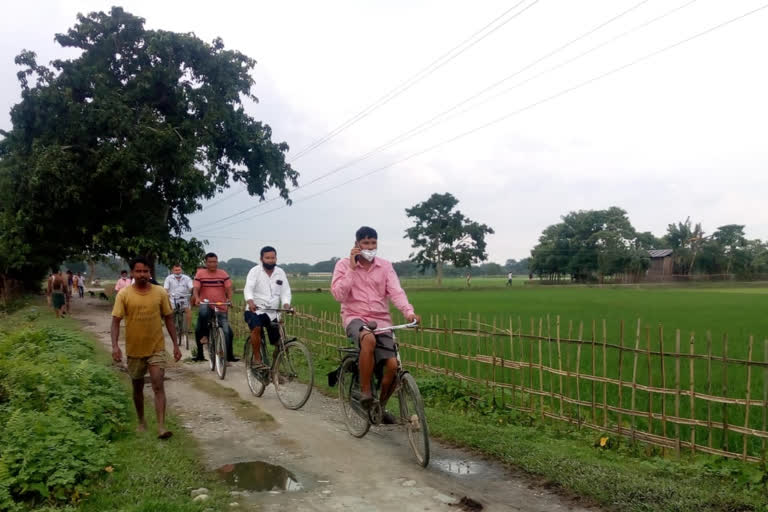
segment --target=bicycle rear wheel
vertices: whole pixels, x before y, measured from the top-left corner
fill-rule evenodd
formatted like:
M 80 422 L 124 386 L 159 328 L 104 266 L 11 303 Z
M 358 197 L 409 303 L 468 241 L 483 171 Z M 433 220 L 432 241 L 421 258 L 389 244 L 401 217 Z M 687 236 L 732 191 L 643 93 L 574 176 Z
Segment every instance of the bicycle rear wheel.
M 273 374 L 273 381 L 279 401 L 287 408 L 294 410 L 301 408 L 308 400 L 312 391 L 314 376 L 314 369 L 311 354 L 305 345 L 298 340 L 285 344 L 284 349 L 279 352 L 275 360 Z
M 339 387 L 339 400 L 340 400 L 345 423 L 350 434 L 356 437 L 361 438 L 369 431 L 370 425 L 367 414 L 361 408 L 358 400 L 360 393 L 359 379 L 356 360 L 348 358 L 343 361 L 340 371 L 337 384 Z
M 265 372 L 262 370 L 257 370 L 253 368 L 253 349 L 250 340 L 246 338 L 243 358 L 245 363 L 246 377 L 249 388 L 251 390 L 252 394 L 258 397 L 262 396 L 266 388 L 265 377 Z
M 429 437 L 428 427 L 424 410 L 424 404 L 417 385 L 412 375 L 406 373 L 401 376 L 401 384 L 398 396 L 400 409 L 401 419 L 405 426 L 408 436 L 410 446 L 419 463 L 423 468 L 428 465 L 430 456 Z
M 188 351 L 188 341 L 186 333 L 184 331 L 184 312 L 175 314 L 175 325 L 178 344 L 180 348 L 183 344 L 185 339 L 187 340 L 186 347 Z
M 216 329 L 215 342 L 214 346 L 215 348 L 216 372 L 220 379 L 224 379 L 226 374 L 227 364 L 225 341 L 225 337 L 223 329 L 219 327 Z

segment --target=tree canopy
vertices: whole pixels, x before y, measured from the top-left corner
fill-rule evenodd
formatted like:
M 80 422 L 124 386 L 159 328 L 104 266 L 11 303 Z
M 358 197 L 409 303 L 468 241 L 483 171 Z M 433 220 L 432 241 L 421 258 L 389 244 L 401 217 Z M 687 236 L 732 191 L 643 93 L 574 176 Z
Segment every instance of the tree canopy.
M 457 267 L 469 267 L 474 263 L 487 260 L 485 235 L 495 233 L 489 226 L 471 220 L 458 210 L 453 209 L 460 203 L 451 193 L 439 194 L 435 193 L 427 200 L 407 209 L 406 213 L 409 218 L 413 219 L 414 225 L 406 230 L 405 238 L 409 238 L 416 252 L 409 256 L 423 269 L 436 268 L 438 285 L 442 283 L 443 267 L 444 263 L 451 263 Z
M 244 107 L 256 98 L 252 93 L 254 60 L 235 50 L 226 49 L 220 38 L 208 44 L 192 34 L 145 29 L 144 20 L 115 6 L 109 13 L 97 12 L 78 16 L 76 26 L 54 38 L 62 47 L 80 50 L 77 58 L 53 61 L 49 68 L 37 63 L 35 52 L 24 50 L 17 57 L 22 100 L 11 111 L 12 128 L 0 142 L 0 256 L 0 272 L 36 275 L 72 256 L 114 254 L 125 258 L 142 255 L 167 263 L 199 261 L 203 245 L 197 240 L 184 241 L 182 234 L 189 230 L 189 215 L 201 208 L 201 203 L 235 182 L 244 182 L 249 194 L 263 199 L 266 191 L 274 187 L 287 202 L 289 186 L 297 184 L 298 173 L 284 160 L 289 145 L 272 141 L 271 127 L 251 117 Z

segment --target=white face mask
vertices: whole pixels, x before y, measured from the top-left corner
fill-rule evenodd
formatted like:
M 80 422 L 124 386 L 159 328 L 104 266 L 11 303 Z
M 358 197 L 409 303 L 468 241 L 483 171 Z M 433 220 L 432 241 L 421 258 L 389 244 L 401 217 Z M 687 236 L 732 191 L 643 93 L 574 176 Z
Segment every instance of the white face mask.
M 372 250 L 361 250 L 362 255 L 366 260 L 370 262 L 371 261 L 375 258 L 377 252 L 376 248 Z

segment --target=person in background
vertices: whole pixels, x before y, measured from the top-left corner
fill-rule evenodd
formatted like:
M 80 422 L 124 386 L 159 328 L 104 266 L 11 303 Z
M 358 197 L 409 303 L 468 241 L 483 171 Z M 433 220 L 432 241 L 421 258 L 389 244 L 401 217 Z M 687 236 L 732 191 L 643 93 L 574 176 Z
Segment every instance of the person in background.
M 128 277 L 128 272 L 124 269 L 121 273 L 120 277 L 115 285 L 114 290 L 117 292 L 126 287 L 131 285 L 131 278 Z
M 514 276 L 512 272 L 509 272 L 507 275 L 507 281 L 506 286 L 512 286 L 513 282 L 513 278 Z
M 194 287 L 193 280 L 187 275 L 183 273 L 181 264 L 175 264 L 172 268 L 172 273 L 167 276 L 163 286 L 169 295 L 171 302 L 171 306 L 175 309 L 177 305 L 185 311 L 185 328 L 188 333 L 191 325 L 190 299 Z
M 194 281 L 192 305 L 200 305 L 195 332 L 197 350 L 196 361 L 205 361 L 202 345 L 206 345 L 209 340 L 209 324 L 210 316 L 213 312 L 213 307 L 203 303 L 206 299 L 210 302 L 224 302 L 231 301 L 233 291 L 232 282 L 226 271 L 218 268 L 218 256 L 212 252 L 205 255 L 205 267 L 197 270 Z M 218 323 L 225 332 L 227 360 L 233 362 L 240 360 L 234 357 L 232 344 L 233 340 L 233 332 L 228 321 L 228 307 L 224 305 L 216 306 Z
M 57 318 L 59 318 L 65 314 L 66 299 L 67 281 L 61 271 L 58 271 L 49 281 L 48 288 L 48 292 L 51 296 L 52 306 L 56 314 Z
M 84 287 L 85 279 L 80 271 L 77 274 L 78 281 L 77 282 L 77 287 L 79 296 L 81 299 L 84 298 Z

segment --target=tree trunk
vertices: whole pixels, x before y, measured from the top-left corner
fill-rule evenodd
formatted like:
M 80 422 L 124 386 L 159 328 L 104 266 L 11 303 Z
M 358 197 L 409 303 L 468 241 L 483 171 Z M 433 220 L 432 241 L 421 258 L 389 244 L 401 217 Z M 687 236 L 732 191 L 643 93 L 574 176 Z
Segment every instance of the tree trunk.
M 437 284 L 438 286 L 442 286 L 443 270 L 443 262 L 439 260 L 436 264 L 436 268 Z
M 95 263 L 93 259 L 88 260 L 89 275 L 91 284 L 96 279 L 95 270 Z

